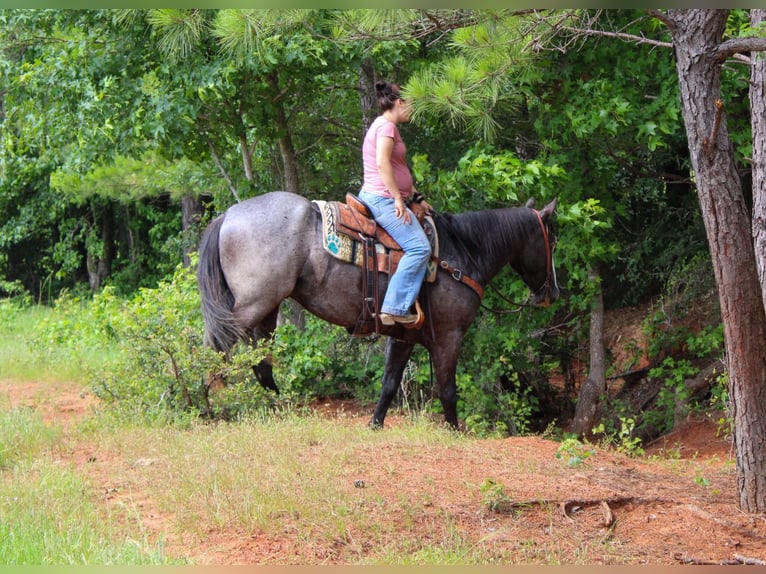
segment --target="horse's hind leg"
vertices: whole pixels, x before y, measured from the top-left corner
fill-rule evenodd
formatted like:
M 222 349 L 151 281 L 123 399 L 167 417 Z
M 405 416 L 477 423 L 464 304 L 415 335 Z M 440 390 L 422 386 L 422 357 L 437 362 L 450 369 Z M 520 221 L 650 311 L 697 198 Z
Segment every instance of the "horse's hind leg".
M 270 353 L 268 356 L 252 367 L 255 375 L 261 386 L 278 394 L 279 390 L 274 380 L 273 375 L 272 356 Z M 271 338 L 276 327 L 279 309 L 277 308 L 262 321 L 252 332 L 252 344 L 256 345 L 259 340 Z
M 373 428 L 382 428 L 386 415 L 391 403 L 396 395 L 398 389 L 408 360 L 411 354 L 414 344 L 396 340 L 390 337 L 387 342 L 386 353 L 386 363 L 382 383 L 381 395 L 377 404 L 372 418 L 369 424 Z

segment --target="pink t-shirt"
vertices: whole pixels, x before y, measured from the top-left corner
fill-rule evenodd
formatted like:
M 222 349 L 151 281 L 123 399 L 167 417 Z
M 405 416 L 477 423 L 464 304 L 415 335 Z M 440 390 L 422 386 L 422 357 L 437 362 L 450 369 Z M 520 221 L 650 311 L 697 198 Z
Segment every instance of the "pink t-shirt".
M 376 152 L 378 137 L 393 137 L 394 143 L 391 160 L 394 177 L 403 199 L 407 199 L 412 193 L 413 181 L 412 176 L 406 162 L 406 147 L 399 133 L 398 127 L 383 116 L 379 116 L 373 121 L 364 138 L 362 149 L 364 180 L 362 190 L 387 197 L 393 197 L 381 178 L 377 165 Z

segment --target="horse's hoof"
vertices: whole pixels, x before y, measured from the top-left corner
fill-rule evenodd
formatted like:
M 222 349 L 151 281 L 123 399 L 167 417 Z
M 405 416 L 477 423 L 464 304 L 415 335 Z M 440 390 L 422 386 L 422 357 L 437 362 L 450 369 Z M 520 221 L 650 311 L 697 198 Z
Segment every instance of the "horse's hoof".
M 377 421 L 374 417 L 369 421 L 368 426 L 371 430 L 382 430 L 384 425 L 383 426 L 383 422 L 379 421 Z

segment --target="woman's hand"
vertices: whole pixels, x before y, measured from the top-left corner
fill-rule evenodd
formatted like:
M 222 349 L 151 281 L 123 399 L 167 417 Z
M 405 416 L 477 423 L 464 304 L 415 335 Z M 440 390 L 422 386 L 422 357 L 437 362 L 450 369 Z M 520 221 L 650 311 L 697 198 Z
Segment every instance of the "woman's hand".
M 402 219 L 405 224 L 409 224 L 411 222 L 411 218 L 410 213 L 401 197 L 395 198 L 395 214 L 397 218 Z

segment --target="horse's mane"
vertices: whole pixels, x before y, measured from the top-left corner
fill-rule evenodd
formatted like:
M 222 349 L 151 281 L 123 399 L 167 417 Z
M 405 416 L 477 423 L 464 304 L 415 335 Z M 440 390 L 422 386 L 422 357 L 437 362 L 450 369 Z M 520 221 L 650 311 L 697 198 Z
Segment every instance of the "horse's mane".
M 459 258 L 466 271 L 470 268 L 474 272 L 484 270 L 475 268 L 477 264 L 482 267 L 487 261 L 496 261 L 500 258 L 508 259 L 514 247 L 518 248 L 522 240 L 529 232 L 529 219 L 524 217 L 525 209 L 506 208 L 462 213 L 458 214 L 438 213 L 435 218 L 441 241 L 456 251 L 455 255 Z

